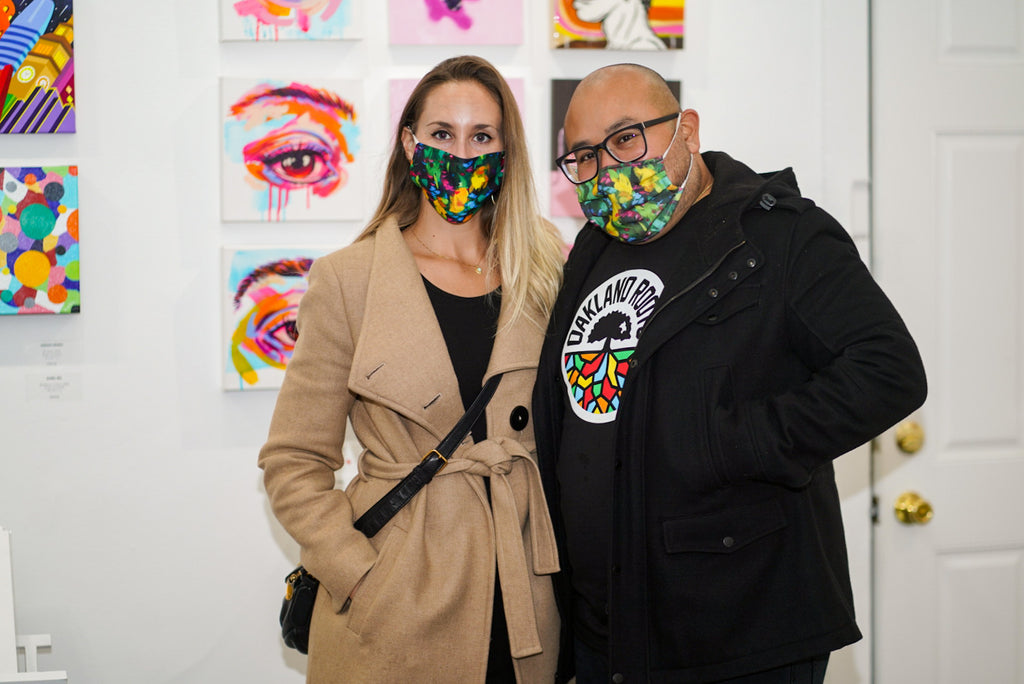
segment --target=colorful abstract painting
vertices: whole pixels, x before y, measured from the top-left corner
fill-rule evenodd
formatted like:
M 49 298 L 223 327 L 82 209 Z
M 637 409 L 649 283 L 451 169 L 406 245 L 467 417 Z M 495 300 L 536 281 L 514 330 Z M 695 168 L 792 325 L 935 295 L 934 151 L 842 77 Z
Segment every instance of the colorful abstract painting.
M 42 167 L 0 167 L 0 315 L 13 315 L 59 313 L 78 313 L 81 307 L 79 264 L 78 181 L 76 166 L 46 166 Z
M 222 154 L 222 218 L 226 221 L 288 221 L 360 219 L 364 215 L 363 170 L 360 149 L 362 98 L 362 83 L 354 80 L 292 81 L 264 81 L 252 79 L 227 79 L 222 82 L 223 141 Z
M 220 0 L 221 14 L 221 39 L 227 41 L 266 41 L 350 39 L 360 37 L 359 0 Z
M 389 95 L 390 123 L 389 132 L 393 134 L 397 129 L 400 117 L 409 97 L 419 80 L 420 79 L 391 79 L 389 85 Z M 525 118 L 525 111 L 523 107 L 525 100 L 525 86 L 523 78 L 506 78 L 507 82 L 517 102 L 521 116 Z
M 684 40 L 684 0 L 551 0 L 553 23 L 551 46 L 555 48 L 591 48 L 621 50 L 651 50 L 682 49 Z
M 263 248 L 233 248 L 223 250 L 223 264 L 226 277 L 224 328 L 225 349 L 224 388 L 231 390 L 254 390 L 280 387 L 297 338 L 296 323 L 299 303 L 308 286 L 308 271 L 314 259 L 327 253 L 329 249 Z
M 575 185 L 568 180 L 555 163 L 556 159 L 567 152 L 564 136 L 564 120 L 573 93 L 580 79 L 552 79 L 551 84 L 551 131 L 549 159 L 550 192 L 551 194 L 549 216 L 583 218 L 583 214 L 578 204 Z M 676 99 L 680 100 L 681 82 L 677 80 L 669 80 L 668 84 Z
M 75 108 L 72 0 L 0 0 L 0 134 L 25 134 L 70 133 L 75 131 Z
M 523 11 L 522 0 L 388 0 L 390 44 L 483 45 L 517 45 L 523 42 Z

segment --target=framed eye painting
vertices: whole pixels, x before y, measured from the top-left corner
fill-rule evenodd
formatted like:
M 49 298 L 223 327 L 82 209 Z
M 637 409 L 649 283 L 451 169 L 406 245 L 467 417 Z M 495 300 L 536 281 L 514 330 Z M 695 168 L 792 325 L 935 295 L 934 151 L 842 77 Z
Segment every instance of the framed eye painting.
M 341 79 L 298 80 L 221 79 L 222 142 L 222 217 L 223 221 L 249 221 L 278 222 L 358 219 L 363 217 L 364 165 L 361 152 L 361 119 L 363 104 L 363 86 L 360 81 Z
M 221 41 L 259 41 L 326 40 L 361 38 L 359 12 L 361 0 L 219 0 L 221 19 Z
M 314 259 L 329 252 L 330 248 L 264 247 L 238 248 L 223 248 L 222 255 L 224 276 L 223 313 L 223 387 L 227 390 L 247 390 L 274 389 L 280 387 L 297 338 L 296 323 L 299 303 L 308 286 L 308 273 Z

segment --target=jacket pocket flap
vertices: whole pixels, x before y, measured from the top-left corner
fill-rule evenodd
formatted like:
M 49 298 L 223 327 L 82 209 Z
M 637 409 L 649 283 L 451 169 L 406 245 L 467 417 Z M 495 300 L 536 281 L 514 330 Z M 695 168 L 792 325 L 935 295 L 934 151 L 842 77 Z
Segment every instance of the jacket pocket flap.
M 721 323 L 735 314 L 746 309 L 757 305 L 759 301 L 760 289 L 759 285 L 739 286 L 722 297 L 720 301 L 695 320 L 706 325 L 715 325 Z
M 776 501 L 770 500 L 706 516 L 668 519 L 663 522 L 664 541 L 667 553 L 693 552 L 714 553 L 732 553 L 761 538 L 785 527 L 787 522 L 781 507 Z

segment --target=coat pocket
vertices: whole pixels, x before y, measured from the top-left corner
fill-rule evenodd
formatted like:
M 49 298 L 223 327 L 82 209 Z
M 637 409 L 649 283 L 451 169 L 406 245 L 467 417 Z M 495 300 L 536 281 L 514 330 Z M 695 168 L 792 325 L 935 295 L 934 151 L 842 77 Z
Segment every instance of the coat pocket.
M 755 503 L 707 516 L 669 519 L 663 522 L 664 545 L 668 554 L 689 552 L 727 554 L 733 553 L 756 541 L 785 527 L 787 523 L 784 513 L 779 503 L 773 500 Z
M 348 629 L 357 634 L 362 633 L 369 619 L 375 611 L 384 587 L 388 582 L 403 547 L 406 532 L 393 524 L 392 528 L 379 551 L 377 561 L 370 570 L 356 592 L 349 607 Z
M 720 325 L 736 314 L 749 308 L 758 306 L 760 295 L 760 285 L 750 285 L 748 286 L 741 286 L 721 298 L 721 300 L 696 319 L 697 323 L 708 325 Z

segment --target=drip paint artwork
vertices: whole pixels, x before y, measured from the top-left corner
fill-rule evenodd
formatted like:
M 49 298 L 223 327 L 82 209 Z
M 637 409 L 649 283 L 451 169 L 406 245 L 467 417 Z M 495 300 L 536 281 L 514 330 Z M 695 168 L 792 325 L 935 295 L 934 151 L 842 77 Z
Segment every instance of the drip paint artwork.
M 73 39 L 73 12 L 71 0 L 0 0 L 0 134 L 75 133 L 75 105 Z
M 593 48 L 619 50 L 651 50 L 682 49 L 684 40 L 684 0 L 551 0 L 553 20 L 551 48 Z
M 299 303 L 308 286 L 307 275 L 313 260 L 326 253 L 326 249 L 298 250 L 291 248 L 260 248 L 256 249 L 230 249 L 224 251 L 224 267 L 226 272 L 225 321 L 226 357 L 224 388 L 231 390 L 248 390 L 280 387 L 297 338 L 296 323 Z
M 226 41 L 237 40 L 262 41 L 308 40 L 329 40 L 358 38 L 358 0 L 221 0 L 221 39 Z
M 359 156 L 361 84 L 355 81 L 338 80 L 313 85 L 299 82 L 264 82 L 230 79 L 223 81 L 222 102 L 226 117 L 223 129 L 222 188 L 222 218 L 226 221 L 284 221 L 358 219 L 363 215 L 362 179 Z
M 522 43 L 523 31 L 523 15 L 522 0 L 388 0 L 390 44 L 481 45 L 517 45 Z
M 79 245 L 77 167 L 73 166 L 0 168 L 0 315 L 14 315 L 60 313 L 79 313 L 80 307 Z

